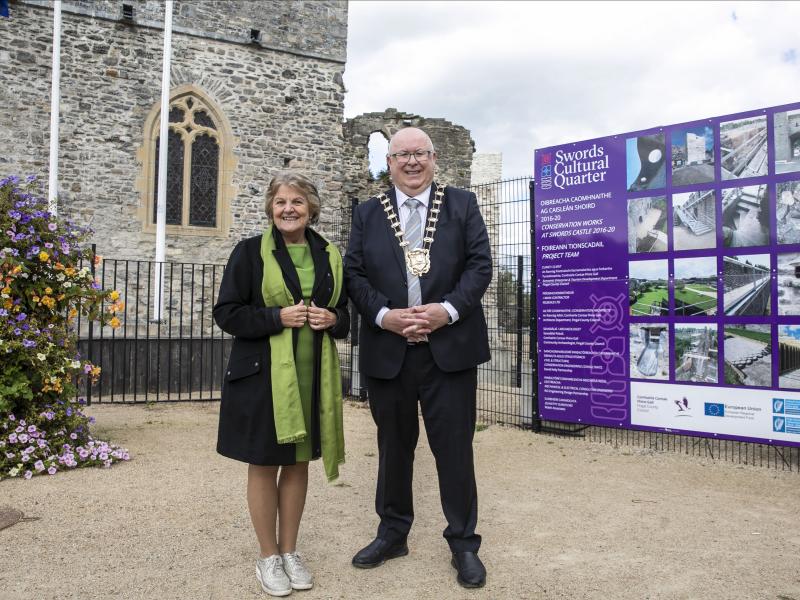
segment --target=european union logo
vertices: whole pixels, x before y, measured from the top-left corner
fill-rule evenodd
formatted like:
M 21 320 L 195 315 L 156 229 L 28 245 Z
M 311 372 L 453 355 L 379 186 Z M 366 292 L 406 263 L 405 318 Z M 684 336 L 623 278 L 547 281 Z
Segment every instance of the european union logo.
M 781 417 L 773 417 L 773 432 L 785 432 L 785 418 Z
M 725 411 L 725 405 L 722 403 L 713 403 L 705 402 L 704 405 L 704 414 L 708 416 L 720 417 L 724 417 Z
M 773 398 L 773 413 L 784 413 L 784 401 L 783 399 Z

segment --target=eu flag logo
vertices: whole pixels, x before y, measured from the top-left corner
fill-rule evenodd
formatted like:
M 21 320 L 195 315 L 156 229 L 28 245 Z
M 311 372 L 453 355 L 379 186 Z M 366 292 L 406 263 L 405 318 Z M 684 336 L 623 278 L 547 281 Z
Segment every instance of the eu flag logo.
M 706 402 L 704 405 L 704 411 L 705 415 L 709 416 L 720 417 L 724 417 L 725 409 L 725 405 L 722 403 L 713 403 Z

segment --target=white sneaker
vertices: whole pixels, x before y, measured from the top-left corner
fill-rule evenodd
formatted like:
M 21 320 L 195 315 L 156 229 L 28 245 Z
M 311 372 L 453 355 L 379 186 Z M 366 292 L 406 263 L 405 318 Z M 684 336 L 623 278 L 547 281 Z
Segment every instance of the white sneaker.
M 274 596 L 288 596 L 292 591 L 292 586 L 283 567 L 282 559 L 280 555 L 275 554 L 266 558 L 258 558 L 256 562 L 256 576 L 263 590 L 268 594 Z
M 296 590 L 305 590 L 313 588 L 313 577 L 306 566 L 303 561 L 297 553 L 286 553 L 282 554 L 284 570 L 290 581 L 292 588 Z

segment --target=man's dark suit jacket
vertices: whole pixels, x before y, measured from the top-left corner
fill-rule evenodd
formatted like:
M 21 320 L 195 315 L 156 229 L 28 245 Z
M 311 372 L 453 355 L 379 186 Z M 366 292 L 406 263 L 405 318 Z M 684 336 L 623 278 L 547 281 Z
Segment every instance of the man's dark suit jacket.
M 488 334 L 481 299 L 491 280 L 492 266 L 489 239 L 474 193 L 446 186 L 431 251 L 430 271 L 420 278 L 423 304 L 449 301 L 459 313 L 459 319 L 451 325 L 446 325 L 429 335 L 430 349 L 437 366 L 444 372 L 453 372 L 471 368 L 489 360 Z M 403 308 L 408 306 L 406 269 L 404 256 L 380 202 L 374 197 L 357 206 L 354 214 L 349 246 L 343 261 L 348 294 L 363 318 L 360 330 L 360 369 L 365 375 L 382 379 L 393 379 L 399 372 L 408 346 L 406 339 L 376 325 L 375 318 L 382 307 Z M 387 194 L 398 215 L 396 195 L 393 187 Z M 433 202 L 433 186 L 428 209 Z

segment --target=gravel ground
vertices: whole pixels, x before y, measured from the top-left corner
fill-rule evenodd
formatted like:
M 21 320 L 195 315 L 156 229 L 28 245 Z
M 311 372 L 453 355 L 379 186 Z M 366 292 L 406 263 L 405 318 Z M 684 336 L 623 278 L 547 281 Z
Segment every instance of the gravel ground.
M 409 539 L 410 554 L 371 571 L 351 568 L 351 555 L 373 538 L 377 522 L 373 510 L 374 479 L 377 469 L 374 426 L 368 411 L 355 403 L 344 408 L 348 459 L 337 484 L 326 484 L 319 462 L 312 465 L 308 503 L 301 528 L 300 547 L 317 579 L 313 590 L 292 594 L 303 599 L 370 599 L 703 598 L 800 600 L 800 517 L 800 474 L 702 460 L 691 457 L 557 438 L 494 426 L 476 433 L 475 446 L 480 503 L 479 530 L 484 539 L 481 554 L 489 572 L 486 588 L 466 591 L 457 585 L 445 543 L 433 461 L 423 434 L 420 440 L 415 481 L 416 522 Z M 244 501 L 246 466 L 214 454 L 218 403 L 177 405 L 95 406 L 88 411 L 97 418 L 96 435 L 129 448 L 133 460 L 109 469 L 86 469 L 50 476 L 0 482 L 0 506 L 16 507 L 37 520 L 21 522 L 0 532 L 0 596 L 3 600 L 52 598 L 189 599 L 265 598 L 254 578 L 255 542 Z

